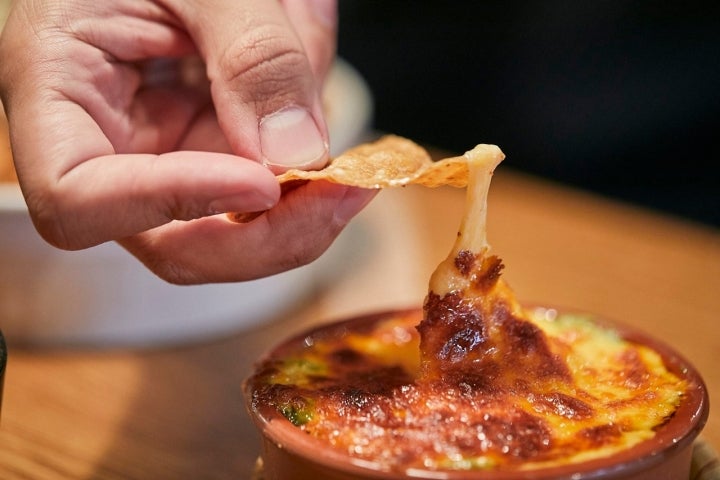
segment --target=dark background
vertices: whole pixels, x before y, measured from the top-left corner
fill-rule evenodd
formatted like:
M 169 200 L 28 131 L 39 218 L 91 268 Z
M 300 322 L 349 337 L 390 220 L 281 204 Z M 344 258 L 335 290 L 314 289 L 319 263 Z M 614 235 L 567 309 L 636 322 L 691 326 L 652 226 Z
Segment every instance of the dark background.
M 468 2 L 340 0 L 340 26 L 337 52 L 359 70 L 369 84 L 375 100 L 374 128 L 461 153 L 478 143 L 497 143 L 507 155 L 504 165 L 707 224 L 720 227 L 720 150 L 720 2 L 636 1 L 480 1 Z

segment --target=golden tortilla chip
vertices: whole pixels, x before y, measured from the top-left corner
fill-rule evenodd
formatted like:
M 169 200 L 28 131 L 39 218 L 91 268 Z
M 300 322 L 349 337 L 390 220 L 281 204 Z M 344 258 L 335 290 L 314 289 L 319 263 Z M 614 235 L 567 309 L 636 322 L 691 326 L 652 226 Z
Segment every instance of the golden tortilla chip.
M 456 187 L 466 187 L 468 180 L 468 156 L 495 158 L 504 156 L 497 146 L 481 144 L 462 156 L 445 158 L 434 162 L 426 150 L 410 140 L 394 135 L 388 135 L 375 142 L 360 145 L 349 150 L 334 159 L 324 169 L 316 171 L 290 170 L 278 176 L 278 180 L 282 183 L 300 180 L 324 180 L 351 186 L 366 188 L 384 188 L 417 184 L 429 187 L 448 185 Z
M 498 146 L 481 144 L 462 156 L 433 161 L 426 150 L 410 140 L 394 135 L 387 135 L 375 142 L 359 145 L 336 157 L 323 170 L 309 171 L 293 169 L 279 175 L 278 180 L 283 186 L 284 192 L 289 187 L 303 181 L 324 180 L 345 185 L 372 189 L 401 186 L 416 184 L 428 187 L 436 187 L 447 185 L 458 187 L 466 187 L 468 182 L 468 162 L 471 157 L 476 160 L 505 158 Z M 234 221 L 242 223 L 249 221 L 263 212 L 232 213 L 228 216 Z

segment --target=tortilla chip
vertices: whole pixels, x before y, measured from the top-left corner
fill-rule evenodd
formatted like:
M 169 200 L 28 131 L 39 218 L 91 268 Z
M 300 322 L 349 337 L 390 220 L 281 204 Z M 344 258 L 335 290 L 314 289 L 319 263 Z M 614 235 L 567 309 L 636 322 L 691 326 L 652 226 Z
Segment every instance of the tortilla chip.
M 335 158 L 323 170 L 309 171 L 293 169 L 279 175 L 278 180 L 285 191 L 292 185 L 305 181 L 323 180 L 350 186 L 373 189 L 402 186 L 414 184 L 430 187 L 436 187 L 447 185 L 460 188 L 468 185 L 468 163 L 470 156 L 476 160 L 480 157 L 495 158 L 504 156 L 497 146 L 480 144 L 462 156 L 433 161 L 426 150 L 410 140 L 394 135 L 387 135 L 375 142 L 360 145 L 349 150 Z M 232 213 L 228 216 L 234 221 L 242 223 L 249 221 L 263 212 L 250 212 L 248 213 Z
M 316 171 L 290 170 L 278 176 L 280 183 L 301 180 L 324 180 L 351 186 L 366 188 L 384 188 L 417 184 L 428 187 L 436 187 L 446 185 L 457 187 L 466 187 L 468 180 L 468 158 L 504 156 L 497 146 L 481 144 L 462 156 L 445 158 L 434 162 L 426 150 L 410 140 L 394 135 L 388 135 L 375 142 L 360 145 L 349 150 L 334 159 L 324 169 Z

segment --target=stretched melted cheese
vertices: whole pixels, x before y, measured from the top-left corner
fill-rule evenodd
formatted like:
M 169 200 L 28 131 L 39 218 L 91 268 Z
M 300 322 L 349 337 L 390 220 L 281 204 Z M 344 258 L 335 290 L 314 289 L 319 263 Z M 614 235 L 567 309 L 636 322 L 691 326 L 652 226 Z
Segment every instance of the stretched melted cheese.
M 625 340 L 613 330 L 599 325 L 587 317 L 564 314 L 545 309 L 523 310 L 500 275 L 503 263 L 490 253 L 485 234 L 486 199 L 492 172 L 503 157 L 498 147 L 480 146 L 466 154 L 470 174 L 466 212 L 457 240 L 447 259 L 434 271 L 423 313 L 397 314 L 359 328 L 331 327 L 262 364 L 252 380 L 254 406 L 271 405 L 308 434 L 323 440 L 331 447 L 376 464 L 378 469 L 404 471 L 413 470 L 528 469 L 606 456 L 647 439 L 674 413 L 687 386 L 664 367 L 661 357 L 649 348 Z

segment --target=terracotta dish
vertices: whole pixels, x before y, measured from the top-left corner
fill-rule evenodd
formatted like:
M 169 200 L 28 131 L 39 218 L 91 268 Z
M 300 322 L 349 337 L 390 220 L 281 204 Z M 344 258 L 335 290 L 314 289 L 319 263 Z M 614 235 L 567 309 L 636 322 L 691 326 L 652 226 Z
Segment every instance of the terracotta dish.
M 422 479 L 512 480 L 516 479 L 571 480 L 597 479 L 610 480 L 676 480 L 689 478 L 693 443 L 703 427 L 708 416 L 709 402 L 702 378 L 692 365 L 669 346 L 641 332 L 602 319 L 592 318 L 599 324 L 617 331 L 623 339 L 649 347 L 660 355 L 667 369 L 687 383 L 688 388 L 673 416 L 658 428 L 653 437 L 627 449 L 605 457 L 577 463 L 554 465 L 550 467 L 528 470 L 523 469 L 442 471 L 413 469 L 405 472 L 379 470 L 370 462 L 360 460 L 330 447 L 297 427 L 276 409 L 256 404 L 253 399 L 257 385 L 252 380 L 246 383 L 244 392 L 251 416 L 262 436 L 262 468 L 257 477 L 265 480 L 342 479 L 346 480 L 415 478 Z M 281 343 L 268 354 L 267 359 L 291 356 L 311 348 L 316 340 L 348 335 L 355 331 L 365 331 L 398 315 L 413 315 L 419 321 L 422 317 L 422 309 L 411 311 L 394 311 L 362 316 L 310 330 Z

